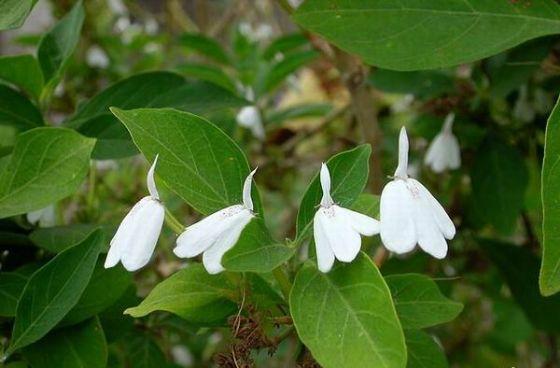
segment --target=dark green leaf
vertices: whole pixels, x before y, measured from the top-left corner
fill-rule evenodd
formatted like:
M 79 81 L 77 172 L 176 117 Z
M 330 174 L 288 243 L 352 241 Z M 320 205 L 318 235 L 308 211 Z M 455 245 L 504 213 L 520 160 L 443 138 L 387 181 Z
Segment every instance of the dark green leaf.
M 266 49 L 263 56 L 266 60 L 271 60 L 275 58 L 279 54 L 283 55 L 287 52 L 300 47 L 309 43 L 308 39 L 304 34 L 300 33 L 291 34 L 285 35 L 274 40 Z
M 0 218 L 28 212 L 43 208 L 75 192 L 79 187 L 88 170 L 90 156 L 95 140 L 84 137 L 72 130 L 63 128 L 46 127 L 32 129 L 19 135 L 14 150 L 6 167 L 0 174 Z
M 14 272 L 2 272 L 0 275 L 0 316 L 5 317 L 14 317 L 16 311 L 17 303 L 30 276 Z
M 229 76 L 219 68 L 215 66 L 210 65 L 201 63 L 185 63 L 178 67 L 177 70 L 179 72 L 183 75 L 210 82 L 222 87 L 230 91 L 235 92 L 236 88 L 234 83 Z
M 529 2 L 515 1 L 461 0 L 435 1 L 415 0 L 404 2 L 349 0 L 343 2 L 334 0 L 307 0 L 299 7 L 294 16 L 295 21 L 303 27 L 321 35 L 342 49 L 361 56 L 367 63 L 388 69 L 403 70 L 432 69 L 456 65 L 484 58 L 510 48 L 527 40 L 541 36 L 560 32 L 560 7 L 554 0 L 543 0 Z
M 543 164 L 542 171 L 542 194 L 543 216 L 543 246 L 542 265 L 539 279 L 540 289 L 543 295 L 552 295 L 560 290 L 560 166 L 557 165 L 560 159 L 560 104 L 558 101 L 547 122 Z
M 228 206 L 242 202 L 242 188 L 244 180 L 249 171 L 249 167 L 246 157 L 234 141 L 216 126 L 206 120 L 195 115 L 171 109 L 140 109 L 126 111 L 112 108 L 113 113 L 120 119 L 130 132 L 136 145 L 150 161 L 159 153 L 157 173 L 166 182 L 167 186 L 202 214 L 209 214 Z M 256 204 L 256 212 L 262 214 L 259 198 L 254 188 L 253 197 Z
M 32 275 L 23 292 L 17 306 L 16 317 L 9 348 L 6 352 L 11 353 L 40 339 L 44 336 L 63 319 L 66 314 L 75 306 L 86 287 L 92 275 L 97 258 L 104 240 L 102 232 L 98 229 L 81 243 L 59 254 L 39 270 Z
M 14 127 L 20 131 L 24 131 L 44 125 L 42 115 L 35 105 L 28 100 L 28 98 L 9 87 L 0 84 L 0 125 L 9 125 Z
M 157 285 L 143 301 L 140 305 L 128 309 L 124 312 L 136 318 L 144 316 L 155 311 L 165 311 L 173 313 L 193 324 L 209 326 L 222 324 L 228 316 L 236 312 L 237 308 L 236 304 L 229 300 L 235 294 L 235 288 L 230 282 L 225 274 L 209 275 L 201 264 L 189 264 L 186 268 L 177 272 Z
M 153 368 L 157 367 L 162 368 L 166 368 L 167 362 L 164 354 L 160 348 L 147 333 L 137 333 L 126 342 L 126 360 L 129 367 L 140 368 Z
M 290 75 L 295 72 L 300 68 L 318 57 L 319 53 L 314 50 L 308 50 L 286 55 L 282 60 L 271 66 L 271 67 L 264 79 L 264 83 L 262 92 L 269 92 L 278 86 Z
M 106 366 L 108 353 L 104 334 L 101 326 L 97 318 L 93 318 L 85 322 L 70 328 L 60 329 L 49 333 L 46 337 L 24 349 L 23 354 L 33 368 L 98 368 Z
M 511 233 L 515 227 L 516 221 L 523 207 L 525 192 L 528 185 L 528 170 L 521 154 L 513 147 L 506 144 L 494 136 L 489 136 L 479 148 L 471 172 L 473 195 L 473 204 L 482 218 L 488 223 L 492 224 L 499 231 L 505 234 Z
M 341 206 L 348 207 L 352 204 L 363 190 L 367 182 L 369 168 L 368 163 L 372 148 L 368 145 L 361 145 L 351 150 L 339 153 L 327 161 L 327 165 L 329 169 L 331 177 L 331 194 L 335 202 Z M 319 204 L 322 194 L 318 175 L 320 167 L 317 167 L 317 174 L 310 184 L 301 202 L 297 218 L 297 237 L 299 238 L 305 235 L 316 211 L 316 206 Z
M 43 86 L 43 77 L 41 69 L 35 57 L 31 55 L 17 55 L 15 56 L 4 56 L 0 57 L 0 79 L 1 79 L 15 85 L 28 93 L 36 99 L 38 99 L 41 93 Z
M 439 71 L 422 71 L 402 72 L 383 69 L 378 69 L 373 71 L 369 79 L 374 87 L 385 92 L 403 94 L 411 94 L 419 98 L 433 98 L 454 90 L 454 82 L 452 78 L 446 74 Z
M 134 320 L 131 316 L 123 314 L 125 310 L 139 304 L 141 300 L 136 294 L 136 288 L 133 283 L 129 287 L 117 301 L 99 315 L 100 321 L 104 329 L 106 338 L 109 343 L 120 339 L 128 334 L 134 328 Z
M 0 30 L 10 29 L 14 28 L 18 28 L 22 25 L 35 4 L 37 0 L 0 0 Z
M 295 252 L 295 248 L 290 248 L 273 240 L 261 217 L 251 221 L 243 231 L 238 241 L 233 248 L 226 253 L 222 259 L 222 263 L 225 268 L 231 271 L 238 272 L 252 272 L 265 273 L 270 272 L 293 256 Z
M 44 228 L 38 228 L 29 234 L 30 240 L 36 245 L 53 253 L 58 253 L 80 242 L 84 239 L 95 229 L 99 227 L 99 225 L 89 224 L 74 224 L 72 225 L 59 226 Z M 109 238 L 109 233 L 104 234 Z
M 64 326 L 81 322 L 93 316 L 102 312 L 116 302 L 130 286 L 132 281 L 131 273 L 127 272 L 123 267 L 115 267 L 105 270 L 102 259 L 97 263 L 88 285 L 82 294 L 79 301 L 69 313 L 65 317 L 61 324 Z
M 481 240 L 481 246 L 488 254 L 493 262 L 497 267 L 508 285 L 515 300 L 523 309 L 527 317 L 536 328 L 552 333 L 560 333 L 560 314 L 557 312 L 560 307 L 560 295 L 556 295 L 551 297 L 546 298 L 540 295 L 538 284 L 539 259 L 531 253 L 528 249 L 491 240 Z
M 442 295 L 436 283 L 426 276 L 419 274 L 388 275 L 385 279 L 390 289 L 403 328 L 408 329 L 420 329 L 451 321 L 457 317 L 463 308 L 462 304 L 451 300 Z
M 311 263 L 306 263 L 296 276 L 290 298 L 290 309 L 298 335 L 320 365 L 326 368 L 365 368 L 372 367 L 403 368 L 406 364 L 407 356 L 403 332 L 394 307 L 389 290 L 376 267 L 365 254 L 361 254 L 353 263 L 336 265 L 329 273 L 323 274 Z
M 407 368 L 446 368 L 449 366 L 444 353 L 440 347 L 433 338 L 433 337 L 423 331 L 415 330 L 407 330 L 405 334 L 408 356 Z
M 202 34 L 186 33 L 180 36 L 180 44 L 188 49 L 196 51 L 214 60 L 224 64 L 229 64 L 229 59 L 227 55 L 221 45 L 216 41 Z
M 74 5 L 71 11 L 64 16 L 49 32 L 44 35 L 38 47 L 38 58 L 45 82 L 49 82 L 58 77 L 61 71 L 70 58 L 79 40 L 81 30 L 85 15 L 84 9 L 81 0 Z

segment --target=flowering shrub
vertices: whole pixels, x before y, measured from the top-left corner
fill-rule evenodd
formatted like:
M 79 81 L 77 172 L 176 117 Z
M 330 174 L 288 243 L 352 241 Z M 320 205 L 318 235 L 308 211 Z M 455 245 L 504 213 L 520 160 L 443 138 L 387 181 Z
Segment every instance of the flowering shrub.
M 347 0 L 165 1 L 78 0 L 74 1 L 0 0 L 3 55 L 0 59 L 0 366 L 17 367 L 306 367 L 344 368 L 553 367 L 558 365 L 560 265 L 560 112 L 553 102 L 558 92 L 560 4 L 552 0 L 372 1 Z

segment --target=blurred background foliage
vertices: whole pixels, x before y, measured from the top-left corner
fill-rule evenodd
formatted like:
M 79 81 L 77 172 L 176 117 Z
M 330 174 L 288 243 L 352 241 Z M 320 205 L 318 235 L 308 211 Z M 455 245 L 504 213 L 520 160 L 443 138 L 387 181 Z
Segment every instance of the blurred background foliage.
M 77 237 L 92 228 L 82 224 L 102 223 L 110 234 L 135 201 L 144 195 L 145 163 L 120 127 L 104 124 L 106 131 L 97 131 L 97 125 L 79 120 L 81 110 L 90 99 L 111 85 L 138 73 L 167 70 L 208 85 L 208 95 L 185 93 L 183 104 L 209 118 L 237 141 L 246 152 L 253 167 L 259 166 L 258 180 L 270 229 L 278 239 L 293 238 L 299 201 L 322 160 L 365 141 L 353 109 L 348 70 L 324 55 L 320 39 L 297 28 L 281 5 L 286 3 L 264 0 L 169 0 L 163 1 L 87 0 L 85 21 L 74 56 L 50 94 L 37 100 L 47 122 L 55 126 L 68 119 L 84 134 L 99 138 L 88 180 L 77 195 L 54 204 L 52 216 L 42 216 L 38 228 L 24 217 L 17 222 L 1 220 L 2 270 L 23 279 L 49 257 L 49 245 L 62 244 L 55 231 L 42 231 L 51 226 L 73 226 Z M 374 149 L 383 176 L 371 179 L 385 183 L 396 164 L 397 133 L 404 124 L 411 138 L 411 176 L 420 178 L 449 210 L 459 229 L 446 260 L 438 261 L 420 253 L 388 259 L 380 269 L 384 275 L 412 272 L 429 274 L 449 298 L 464 303 L 463 313 L 454 321 L 435 329 L 452 367 L 558 367 L 559 297 L 541 298 L 537 283 L 541 233 L 540 175 L 546 122 L 560 87 L 560 45 L 558 36 L 548 36 L 521 44 L 515 48 L 477 62 L 439 70 L 402 72 L 373 68 L 365 75 L 371 99 L 367 108 L 373 112 L 384 137 Z M 154 314 L 138 319 L 120 315 L 123 309 L 138 304 L 138 296 L 145 296 L 155 285 L 181 267 L 182 262 L 170 253 L 176 237 L 166 228 L 152 265 L 135 274 L 133 284 L 120 274 L 126 289 L 116 303 L 98 315 L 108 342 L 109 367 L 211 367 L 217 353 L 227 351 L 232 331 L 227 328 L 197 328 L 170 314 Z M 39 0 L 22 28 L 1 33 L 0 48 L 3 56 L 35 51 L 42 34 L 73 7 L 73 0 Z M 436 175 L 422 163 L 428 144 L 439 131 L 446 114 L 456 113 L 454 131 L 460 143 L 463 163 L 460 169 Z M 297 340 L 285 339 L 271 357 L 265 349 L 254 352 L 258 367 L 288 367 L 298 348 Z M 235 121 L 238 110 L 251 101 L 260 111 L 265 132 L 263 139 Z M 174 195 L 162 188 L 167 207 L 186 225 L 199 217 Z M 156 74 L 144 93 L 160 98 L 174 82 Z M 18 130 L 3 124 L 0 129 L 0 152 L 10 152 Z M 212 101 L 216 84 L 229 100 L 210 111 L 196 103 Z M 366 248 L 373 255 L 379 239 L 367 239 Z M 379 195 L 379 186 L 372 181 L 368 191 Z M 133 84 L 125 97 L 133 99 L 136 88 Z M 9 323 L 2 324 L 4 336 L 9 336 Z M 13 234 L 20 234 L 20 244 L 14 244 Z M 0 278 L 0 283 L 18 283 Z

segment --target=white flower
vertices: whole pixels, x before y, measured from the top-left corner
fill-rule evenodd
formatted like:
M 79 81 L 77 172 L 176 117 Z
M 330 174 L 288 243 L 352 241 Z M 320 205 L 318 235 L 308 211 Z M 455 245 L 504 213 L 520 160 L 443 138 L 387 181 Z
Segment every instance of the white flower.
M 261 141 L 265 139 L 265 133 L 260 112 L 256 106 L 244 106 L 239 112 L 236 117 L 237 123 L 241 126 L 251 130 L 252 134 Z
M 435 173 L 440 173 L 448 169 L 455 169 L 459 168 L 461 163 L 460 148 L 456 137 L 452 132 L 454 114 L 449 114 L 446 118 L 443 126 L 440 132 L 436 136 L 429 147 L 425 157 L 425 162 Z
M 243 188 L 243 203 L 230 206 L 212 214 L 200 221 L 186 228 L 184 232 L 178 237 L 176 246 L 174 252 L 178 257 L 185 258 L 191 258 L 203 253 L 203 263 L 208 273 L 215 274 L 224 271 L 221 261 L 224 254 L 236 244 L 245 226 L 254 218 L 253 209 L 253 204 L 251 196 L 251 189 L 253 176 L 256 171 L 256 169 L 249 174 L 245 180 Z
M 107 55 L 103 49 L 97 45 L 93 45 L 87 50 L 86 55 L 86 59 L 87 65 L 93 68 L 105 69 L 110 65 L 110 61 Z
M 319 208 L 314 217 L 314 237 L 316 248 L 318 267 L 320 271 L 326 273 L 332 268 L 335 258 L 343 262 L 349 262 L 353 261 L 360 251 L 361 245 L 361 241 L 360 234 L 370 236 L 379 233 L 379 221 L 362 214 L 336 205 L 330 195 L 331 178 L 327 167 L 323 162 L 320 173 L 320 181 L 323 193 Z
M 27 219 L 30 224 L 34 225 L 38 224 L 41 227 L 53 227 L 56 223 L 56 219 L 55 208 L 53 204 L 41 209 L 27 213 Z
M 157 155 L 147 175 L 147 184 L 150 195 L 143 198 L 137 203 L 133 207 L 123 220 L 120 225 L 110 244 L 110 248 L 105 261 L 105 268 L 109 268 L 114 266 L 120 261 L 127 271 L 134 271 L 140 269 L 148 263 L 152 255 L 162 228 L 165 214 L 164 207 L 160 201 L 158 192 L 155 185 L 154 176 L 154 172 L 158 157 Z
M 445 257 L 448 249 L 446 239 L 452 239 L 455 234 L 455 226 L 443 208 L 425 187 L 415 179 L 409 178 L 407 174 L 408 158 L 408 140 L 404 126 L 400 131 L 399 144 L 399 163 L 394 175 L 394 179 L 385 186 L 381 195 L 380 206 L 380 232 L 382 241 L 387 249 L 399 254 L 409 252 L 418 244 L 425 251 L 435 257 L 440 259 Z

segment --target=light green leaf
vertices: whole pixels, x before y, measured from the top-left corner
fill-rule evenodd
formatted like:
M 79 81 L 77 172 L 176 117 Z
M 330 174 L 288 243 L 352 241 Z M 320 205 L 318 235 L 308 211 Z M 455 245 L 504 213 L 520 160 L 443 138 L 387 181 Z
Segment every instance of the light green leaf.
M 68 13 L 59 21 L 55 25 L 49 32 L 44 35 L 38 47 L 38 60 L 46 83 L 50 83 L 54 79 L 56 80 L 63 68 L 70 58 L 79 40 L 81 30 L 85 16 L 84 8 L 81 0 L 74 5 L 70 12 Z
M 185 63 L 178 67 L 177 66 L 177 71 L 186 76 L 210 82 L 222 87 L 230 91 L 235 92 L 236 88 L 234 83 L 231 79 L 223 70 L 218 67 L 207 64 L 201 63 Z
M 530 39 L 560 32 L 560 7 L 554 0 L 532 1 L 529 6 L 524 1 L 452 0 L 365 1 L 361 0 L 336 1 L 332 0 L 306 0 L 298 9 L 294 16 L 295 21 L 304 28 L 317 33 L 344 50 L 361 56 L 367 63 L 387 69 L 404 70 L 431 69 L 452 66 L 481 59 L 500 52 Z
M 448 322 L 456 318 L 463 309 L 463 305 L 446 298 L 440 291 L 436 283 L 428 277 L 420 274 L 389 275 L 385 279 L 390 289 L 399 318 L 404 329 L 421 329 Z
M 31 276 L 21 296 L 17 306 L 15 322 L 9 347 L 7 353 L 9 354 L 40 339 L 61 321 L 64 317 L 78 302 L 90 279 L 104 239 L 101 231 L 97 230 L 81 243 L 59 254 Z
M 29 234 L 29 239 L 36 245 L 53 253 L 59 253 L 80 242 L 88 236 L 92 231 L 101 226 L 93 224 L 74 224 L 70 225 L 58 226 L 43 228 L 38 228 Z M 105 231 L 106 238 L 110 238 L 110 231 Z
M 43 86 L 43 77 L 41 69 L 37 60 L 31 55 L 17 55 L 15 56 L 4 56 L 0 57 L 0 79 L 1 79 L 15 85 L 28 93 L 37 100 L 41 93 Z
M 89 159 L 95 140 L 84 137 L 72 130 L 63 128 L 46 127 L 32 129 L 19 135 L 15 147 L 5 170 L 0 173 L 0 218 L 21 214 L 42 208 L 70 195 L 78 189 L 89 168 Z
M 506 282 L 515 300 L 523 309 L 527 317 L 536 328 L 551 333 L 560 333 L 560 315 L 557 310 L 560 310 L 560 295 L 556 295 L 549 297 L 544 297 L 540 294 L 538 284 L 539 260 L 529 249 L 492 240 L 483 239 L 480 243 L 481 248 L 485 250 L 494 264 L 496 265 Z
M 375 88 L 388 93 L 407 94 L 411 94 L 418 98 L 433 98 L 452 91 L 455 89 L 454 81 L 452 77 L 440 71 L 418 71 L 402 72 L 384 69 L 376 69 L 371 74 L 369 80 Z
M 543 295 L 548 296 L 554 294 L 560 290 L 560 166 L 556 164 L 560 161 L 560 102 L 557 102 L 548 120 L 546 129 L 544 155 L 542 170 L 542 193 L 543 215 L 543 244 L 542 263 L 539 280 L 540 290 Z
M 2 272 L 0 275 L 0 317 L 14 317 L 16 311 L 17 303 L 30 276 L 16 272 Z
M 388 288 L 376 267 L 366 255 L 362 253 L 351 264 L 338 264 L 327 274 L 322 273 L 311 263 L 306 263 L 297 274 L 290 297 L 290 309 L 298 335 L 320 365 L 326 368 L 376 368 L 380 367 L 391 368 L 405 367 L 407 354 L 402 330 Z
M 22 25 L 35 4 L 37 0 L 0 0 L 0 30 L 10 29 L 14 28 L 18 28 Z
M 525 194 L 529 180 L 527 167 L 520 153 L 513 147 L 508 145 L 495 136 L 489 136 L 478 149 L 471 171 L 471 175 L 473 195 L 473 204 L 480 215 L 486 222 L 492 224 L 500 233 L 510 234 L 514 229 L 518 217 L 523 207 Z
M 409 330 L 405 332 L 408 356 L 407 368 L 446 368 L 449 366 L 444 353 L 438 344 L 434 341 L 433 337 L 423 331 L 415 330 Z
M 279 124 L 287 120 L 305 118 L 310 117 L 314 117 L 325 116 L 332 111 L 333 108 L 331 104 L 325 103 L 314 103 L 310 104 L 303 104 L 291 106 L 286 108 L 277 110 L 271 111 L 265 119 L 268 124 Z
M 234 204 L 242 203 L 242 189 L 243 183 L 250 170 L 246 157 L 234 141 L 222 131 L 210 122 L 195 115 L 171 109 L 140 109 L 126 111 L 114 108 L 113 112 L 127 128 L 131 134 L 134 142 L 150 162 L 159 153 L 157 173 L 165 182 L 167 186 L 199 212 L 206 215 Z M 259 197 L 253 185 L 253 198 L 256 212 L 262 214 Z
M 73 308 L 64 318 L 60 325 L 64 326 L 78 323 L 102 312 L 116 302 L 130 286 L 132 282 L 132 274 L 128 272 L 122 267 L 113 267 L 106 270 L 101 259 L 97 264 L 86 288 L 82 294 L 79 301 Z
M 224 64 L 230 64 L 229 58 L 226 53 L 222 47 L 217 41 L 202 34 L 186 33 L 180 36 L 180 44 L 188 49 L 196 51 L 201 54 L 206 56 L 211 59 Z
M 23 354 L 33 368 L 98 368 L 106 366 L 108 354 L 107 347 L 103 330 L 97 318 L 93 318 L 83 323 L 69 328 L 59 329 L 50 333 L 46 337 L 24 349 Z
M 209 326 L 222 324 L 228 316 L 234 314 L 237 309 L 236 304 L 230 300 L 235 294 L 235 287 L 230 282 L 225 274 L 209 275 L 201 264 L 189 264 L 186 268 L 179 271 L 157 285 L 143 301 L 140 305 L 127 309 L 125 313 L 137 318 L 144 316 L 155 311 L 165 311 L 173 313 L 193 324 Z
M 351 207 L 351 209 L 358 212 L 369 216 L 378 219 L 380 210 L 380 196 L 367 193 L 363 193 L 358 196 L 356 200 Z
M 296 249 L 288 247 L 274 241 L 261 218 L 256 218 L 249 223 L 243 231 L 238 241 L 233 248 L 226 253 L 222 260 L 223 266 L 228 270 L 236 272 L 250 272 L 265 273 L 270 272 L 293 256 Z
M 18 92 L 7 86 L 0 84 L 0 125 L 7 125 L 12 126 L 21 131 L 23 131 L 42 126 L 44 125 L 42 115 L 35 105 L 28 100 L 28 98 Z
M 264 51 L 263 56 L 266 60 L 271 60 L 275 58 L 279 54 L 283 55 L 288 52 L 298 48 L 305 45 L 309 44 L 307 37 L 301 33 L 295 33 L 291 34 L 285 35 L 274 40 Z
M 257 94 L 269 92 L 280 85 L 288 76 L 295 72 L 300 68 L 309 63 L 318 57 L 319 53 L 314 50 L 306 50 L 300 52 L 288 54 L 280 61 L 272 65 L 264 78 L 262 90 L 257 91 Z
M 336 203 L 344 207 L 349 207 L 356 199 L 363 190 L 367 182 L 369 168 L 368 163 L 372 148 L 368 145 L 362 145 L 353 149 L 339 153 L 327 161 L 327 165 L 329 169 L 331 177 L 331 195 Z M 316 207 L 320 202 L 322 195 L 319 178 L 319 173 L 320 167 L 317 166 L 317 173 L 308 188 L 301 202 L 297 218 L 297 238 L 304 236 L 308 231 L 314 215 L 316 211 Z

